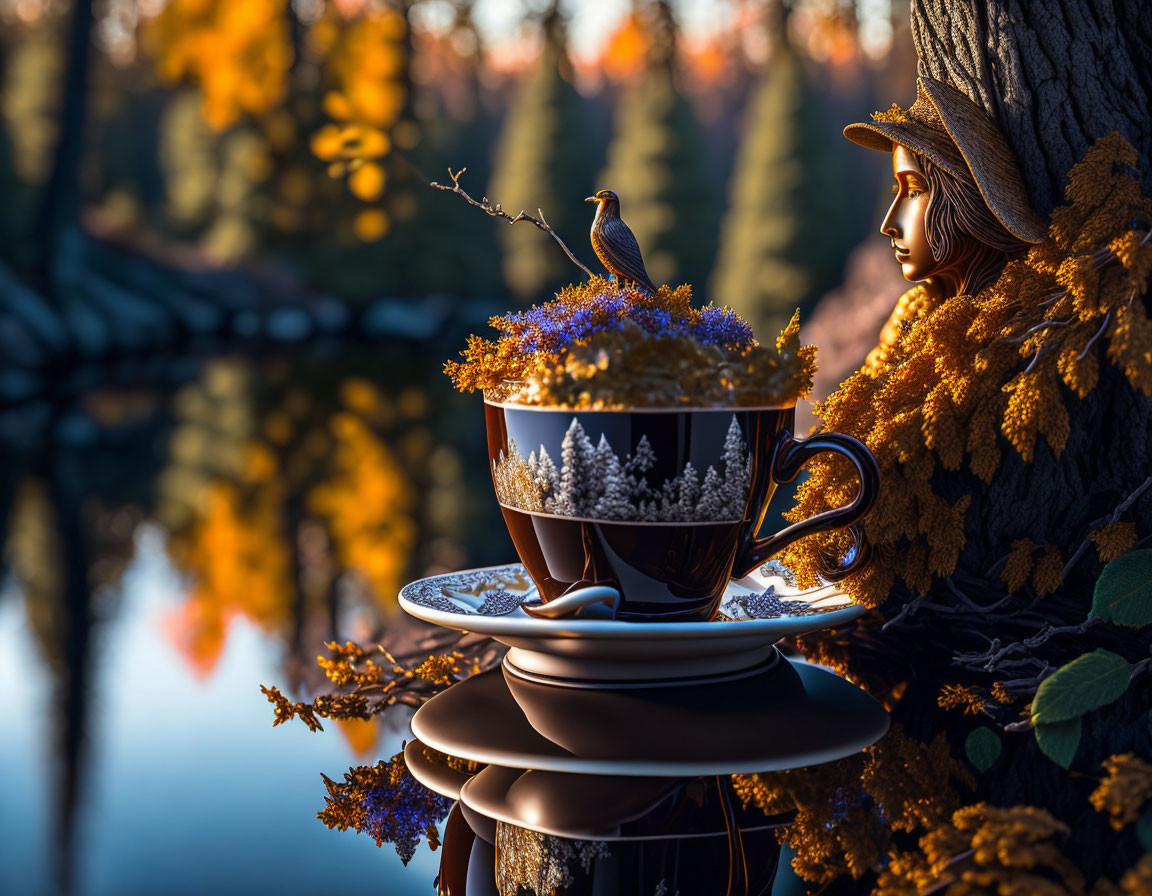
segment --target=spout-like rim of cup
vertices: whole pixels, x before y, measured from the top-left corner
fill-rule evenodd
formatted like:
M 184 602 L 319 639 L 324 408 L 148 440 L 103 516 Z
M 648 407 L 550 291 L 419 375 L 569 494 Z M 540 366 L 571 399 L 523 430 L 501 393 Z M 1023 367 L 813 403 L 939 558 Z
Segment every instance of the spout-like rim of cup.
M 735 405 L 683 406 L 675 405 L 651 407 L 610 407 L 602 408 L 520 404 L 516 402 L 501 402 L 491 400 L 485 397 L 483 403 L 496 408 L 543 412 L 586 413 L 614 413 L 625 414 L 640 413 L 645 414 L 691 412 L 725 412 L 730 413 L 764 411 L 778 411 L 794 409 L 798 398 L 786 404 L 750 405 Z

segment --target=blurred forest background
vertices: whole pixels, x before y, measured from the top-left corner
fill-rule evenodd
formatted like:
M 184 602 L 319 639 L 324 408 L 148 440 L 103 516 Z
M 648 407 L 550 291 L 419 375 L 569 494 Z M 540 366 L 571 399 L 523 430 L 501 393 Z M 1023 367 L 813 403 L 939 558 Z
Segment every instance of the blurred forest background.
M 769 339 L 798 306 L 820 351 L 820 395 L 860 363 L 904 284 L 876 224 L 889 198 L 888 159 L 844 141 L 842 126 L 913 92 L 915 63 L 905 7 L 879 0 L 566 4 L 454 0 L 73 0 L 1 0 L 3 81 L 0 91 L 0 434 L 0 517 L 12 532 L 3 559 L 26 593 L 47 592 L 32 619 L 61 602 L 88 620 L 92 588 L 115 583 L 133 554 L 134 519 L 158 522 L 195 605 L 179 637 L 196 664 L 210 670 L 233 611 L 288 627 L 304 658 L 312 655 L 296 612 L 306 591 L 333 596 L 352 579 L 376 607 L 390 607 L 405 578 L 466 563 L 505 561 L 511 549 L 498 523 L 479 449 L 479 402 L 453 393 L 438 369 L 491 314 L 542 299 L 578 273 L 546 234 L 524 224 L 510 227 L 427 185 L 465 166 L 464 187 L 512 210 L 540 208 L 577 254 L 594 262 L 586 236 L 592 209 L 581 200 L 600 186 L 616 189 L 656 281 L 692 283 L 698 300 L 734 306 Z M 60 657 L 84 647 L 69 626 L 56 625 Z
M 540 209 L 577 255 L 595 267 L 587 236 L 593 210 L 581 200 L 599 187 L 617 190 L 655 281 L 692 283 L 697 300 L 735 306 L 769 339 L 798 306 L 820 354 L 822 393 L 861 362 L 903 286 L 877 224 L 890 197 L 888 159 L 845 142 L 842 126 L 914 95 L 915 61 L 905 5 L 881 0 L 556 3 L 496 0 L 0 0 L 0 527 L 0 657 L 0 704 L 24 707 L 0 739 L 0 766 L 30 770 L 0 804 L 0 890 L 114 892 L 132 865 L 84 832 L 83 809 L 122 819 L 112 844 L 136 851 L 162 835 L 145 821 L 181 799 L 187 812 L 219 802 L 217 757 L 236 753 L 240 730 L 268 756 L 269 718 L 256 679 L 304 694 L 320 675 L 313 662 L 323 640 L 385 638 L 403 659 L 408 629 L 394 611 L 397 589 L 414 576 L 511 559 L 485 464 L 480 400 L 455 394 L 439 369 L 492 314 L 540 300 L 579 274 L 547 236 L 522 223 L 512 228 L 427 185 L 464 166 L 463 187 L 512 211 Z M 217 831 L 217 862 L 182 870 L 184 886 L 225 893 L 250 870 L 264 885 L 303 886 L 298 868 L 273 869 L 252 851 L 243 813 L 194 828 Z M 164 755 L 188 754 L 179 795 L 167 775 L 96 794 L 113 757 L 156 749 L 160 732 L 185 717 L 196 727 Z M 137 691 L 164 681 L 157 726 L 121 736 L 93 711 L 120 685 Z M 117 666 L 116 638 L 140 623 L 165 649 L 146 673 Z M 276 826 L 300 822 L 302 850 L 328 831 L 295 809 L 263 820 L 259 836 L 291 842 Z M 256 637 L 277 657 L 268 668 L 232 673 L 236 639 Z M 345 743 L 357 756 L 373 755 L 382 733 L 371 724 L 340 724 Z M 299 786 L 305 804 L 318 800 L 314 766 Z M 198 711 L 188 707 L 216 681 L 225 691 Z M 234 702 L 237 711 L 226 738 L 215 721 Z M 289 773 L 280 773 L 265 804 L 275 809 Z
M 599 186 L 616 189 L 657 282 L 691 282 L 698 298 L 732 305 L 758 323 L 774 326 L 839 283 L 849 253 L 870 232 L 886 186 L 881 159 L 849 145 L 838 133 L 845 123 L 913 92 L 914 63 L 905 6 L 882 0 L 651 2 L 561 5 L 503 0 L 242 0 L 4 0 L 1 165 L 5 191 L 2 250 L 9 278 L 48 273 L 73 206 L 85 234 L 173 269 L 242 270 L 257 294 L 290 293 L 304 304 L 328 295 L 356 305 L 382 296 L 496 300 L 498 305 L 539 300 L 577 273 L 543 234 L 524 226 L 506 228 L 425 185 L 451 166 L 469 168 L 463 184 L 512 210 L 539 208 L 581 256 L 593 260 L 585 237 L 591 210 L 579 201 Z M 70 295 L 52 300 L 73 336 L 95 353 L 154 321 L 140 305 L 165 304 L 144 281 L 116 296 L 94 295 L 75 309 Z M 5 332 L 33 327 L 14 306 Z

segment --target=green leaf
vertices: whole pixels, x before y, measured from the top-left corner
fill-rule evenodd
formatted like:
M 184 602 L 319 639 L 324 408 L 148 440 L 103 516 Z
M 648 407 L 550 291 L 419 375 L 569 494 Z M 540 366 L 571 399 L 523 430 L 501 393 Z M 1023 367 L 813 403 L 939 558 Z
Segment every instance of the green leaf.
M 1081 736 L 1081 718 L 1077 717 L 1072 720 L 1049 724 L 1039 724 L 1035 726 L 1036 738 L 1041 751 L 1060 766 L 1067 769 L 1075 755 Z
M 985 772 L 991 767 L 999 756 L 1002 748 L 999 736 L 987 726 L 982 726 L 972 731 L 965 740 L 965 752 L 969 761 L 979 772 Z
M 1152 809 L 1148 809 L 1136 823 L 1136 832 L 1138 840 L 1142 848 L 1147 852 L 1152 853 Z
M 1115 701 L 1126 691 L 1130 678 L 1128 661 L 1118 654 L 1102 649 L 1081 656 L 1060 668 L 1040 684 L 1032 705 L 1032 722 L 1038 725 L 1067 721 Z
M 1152 624 L 1152 549 L 1131 550 L 1108 563 L 1096 583 L 1090 615 L 1122 625 L 1140 628 Z

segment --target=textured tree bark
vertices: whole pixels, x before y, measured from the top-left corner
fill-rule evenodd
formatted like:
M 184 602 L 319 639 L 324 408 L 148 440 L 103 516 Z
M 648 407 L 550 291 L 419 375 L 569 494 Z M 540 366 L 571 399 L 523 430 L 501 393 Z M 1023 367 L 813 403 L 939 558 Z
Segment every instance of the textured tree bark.
M 924 73 L 957 86 L 994 116 L 1017 154 L 1035 211 L 1045 216 L 1062 201 L 1066 174 L 1094 139 L 1116 130 L 1126 137 L 1144 160 L 1152 161 L 1152 17 L 1145 0 L 911 0 L 912 34 Z M 1144 194 L 1152 196 L 1152 163 L 1141 171 Z

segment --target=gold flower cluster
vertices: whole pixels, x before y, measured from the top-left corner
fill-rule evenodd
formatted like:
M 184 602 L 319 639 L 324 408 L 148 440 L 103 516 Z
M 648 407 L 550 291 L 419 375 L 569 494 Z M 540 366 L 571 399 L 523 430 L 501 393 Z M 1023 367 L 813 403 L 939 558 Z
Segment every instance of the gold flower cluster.
M 687 335 L 651 335 L 630 324 L 598 334 L 583 345 L 576 345 L 552 366 L 538 370 L 530 380 L 506 399 L 566 408 L 606 408 L 637 407 L 790 405 L 809 393 L 815 368 L 815 346 L 802 346 L 799 341 L 799 319 L 797 313 L 777 338 L 774 349 L 756 344 L 737 349 L 702 343 Z
M 949 896 L 978 893 L 1042 894 L 1046 896 L 1076 896 L 1084 893 L 1084 877 L 1071 861 L 1064 857 L 1057 839 L 1068 834 L 1069 829 L 1043 809 L 1027 806 L 1000 808 L 980 803 L 957 810 L 949 821 L 920 838 L 920 850 L 895 854 L 881 874 L 874 892 L 875 896 L 916 896 L 928 892 Z
M 871 112 L 871 119 L 877 122 L 900 123 L 906 123 L 911 120 L 907 112 L 894 102 L 888 110 Z
M 462 665 L 463 655 L 458 652 L 429 655 L 414 668 L 407 668 L 381 647 L 377 649 L 386 663 L 376 663 L 360 645 L 349 641 L 342 645 L 334 641 L 326 645 L 333 657 L 317 657 L 318 663 L 333 686 L 350 689 L 348 693 L 320 695 L 310 702 L 292 702 L 276 687 L 261 686 L 262 691 L 274 708 L 273 727 L 297 717 L 312 731 L 324 730 L 318 718 L 341 719 L 367 719 L 398 703 L 418 705 L 448 686 L 481 670 L 477 665 Z
M 1102 762 L 1107 774 L 1090 796 L 1090 801 L 1096 810 L 1107 814 L 1113 828 L 1118 830 L 1136 821 L 1147 804 L 1152 803 L 1152 765 L 1131 754 L 1123 754 L 1110 757 Z
M 939 734 L 928 745 L 905 735 L 898 724 L 882 739 L 859 755 L 823 765 L 781 772 L 731 776 L 734 789 L 743 802 L 771 815 L 796 810 L 796 819 L 776 832 L 780 841 L 796 851 L 792 869 L 807 881 L 826 883 L 846 873 L 859 879 L 884 858 L 893 832 L 909 832 L 940 825 L 961 805 L 956 787 L 974 784 L 970 771 L 952 757 L 945 735 Z

